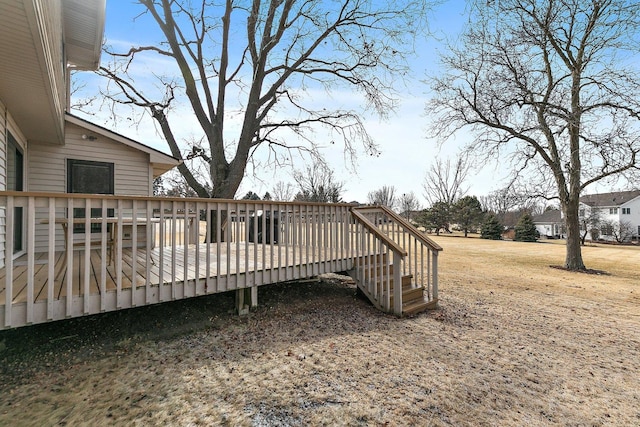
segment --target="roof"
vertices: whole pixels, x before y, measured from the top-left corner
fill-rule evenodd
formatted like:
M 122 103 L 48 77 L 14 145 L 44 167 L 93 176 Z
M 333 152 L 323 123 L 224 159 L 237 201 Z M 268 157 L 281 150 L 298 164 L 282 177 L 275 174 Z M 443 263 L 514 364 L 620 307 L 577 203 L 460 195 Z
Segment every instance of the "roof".
M 65 121 L 76 125 L 85 129 L 89 132 L 101 135 L 105 137 L 140 151 L 149 154 L 151 163 L 154 170 L 154 177 L 161 175 L 181 163 L 180 160 L 153 148 L 98 125 L 85 120 L 68 113 L 65 116 Z
M 60 144 L 64 144 L 64 114 L 67 92 L 66 67 L 67 63 L 78 69 L 94 69 L 98 67 L 102 43 L 106 5 L 106 0 L 2 0 L 0 6 L 0 99 L 24 135 L 29 140 Z
M 548 209 L 543 214 L 533 217 L 533 222 L 537 224 L 550 224 L 561 223 L 562 221 L 561 215 L 561 211 L 557 209 Z
M 585 204 L 592 207 L 615 207 L 620 206 L 640 196 L 640 190 L 634 190 L 630 191 L 626 191 L 606 193 L 587 195 L 581 196 L 580 201 Z

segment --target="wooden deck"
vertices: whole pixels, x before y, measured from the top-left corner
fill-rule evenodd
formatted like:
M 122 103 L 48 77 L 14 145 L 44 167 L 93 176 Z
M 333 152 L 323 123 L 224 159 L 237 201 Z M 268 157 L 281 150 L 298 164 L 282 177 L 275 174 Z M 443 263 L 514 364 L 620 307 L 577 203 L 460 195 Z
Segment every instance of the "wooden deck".
M 0 246 L 0 329 L 10 328 L 153 304 L 215 293 L 251 288 L 250 305 L 257 305 L 258 286 L 307 278 L 330 272 L 351 271 L 360 289 L 382 310 L 400 315 L 409 310 L 402 303 L 414 293 L 424 293 L 425 304 L 437 304 L 437 255 L 441 248 L 391 211 L 382 207 L 355 208 L 351 205 L 261 201 L 169 198 L 0 191 L 0 238 L 4 230 L 4 244 Z M 69 215 L 77 209 L 102 212 L 101 216 L 79 219 Z M 412 277 L 410 295 L 393 283 Z M 72 226 L 78 223 L 88 230 L 93 223 L 99 231 L 77 233 Z M 237 309 L 245 311 L 245 292 L 237 292 Z M 211 230 L 217 230 L 213 235 L 220 242 L 204 243 Z
M 276 281 L 304 278 L 331 271 L 347 270 L 353 263 L 347 256 L 329 248 L 320 248 L 265 245 L 246 242 L 220 243 L 156 248 L 148 252 L 151 262 L 146 269 L 147 251 L 143 249 L 122 249 L 122 262 L 108 264 L 108 257 L 103 257 L 100 250 L 90 250 L 90 265 L 86 264 L 85 250 L 75 250 L 70 264 L 70 277 L 63 252 L 55 252 L 54 281 L 50 281 L 48 275 L 48 253 L 40 253 L 35 256 L 34 292 L 33 303 L 45 302 L 51 293 L 54 300 L 64 300 L 71 290 L 72 297 L 83 297 L 87 288 L 90 295 L 128 290 L 133 288 L 158 289 L 159 283 L 191 285 L 196 294 L 214 293 L 272 283 Z M 13 278 L 13 303 L 27 303 L 27 260 L 25 255 L 14 261 Z M 0 269 L 0 283 L 5 284 L 6 269 Z M 4 284 L 0 290 L 0 301 L 6 300 Z M 106 265 L 106 274 L 101 274 L 103 260 Z

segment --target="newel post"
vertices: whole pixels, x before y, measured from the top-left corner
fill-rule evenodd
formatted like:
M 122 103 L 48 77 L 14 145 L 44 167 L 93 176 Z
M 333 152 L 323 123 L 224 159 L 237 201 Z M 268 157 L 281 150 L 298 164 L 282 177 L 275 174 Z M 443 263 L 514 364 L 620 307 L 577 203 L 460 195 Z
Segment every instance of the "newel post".
M 401 266 L 401 255 L 394 251 L 393 254 L 393 282 L 394 286 L 393 290 L 394 294 L 394 314 L 400 316 L 402 315 L 402 289 Z
M 433 300 L 437 303 L 438 299 L 438 251 L 433 251 L 432 262 L 432 296 Z

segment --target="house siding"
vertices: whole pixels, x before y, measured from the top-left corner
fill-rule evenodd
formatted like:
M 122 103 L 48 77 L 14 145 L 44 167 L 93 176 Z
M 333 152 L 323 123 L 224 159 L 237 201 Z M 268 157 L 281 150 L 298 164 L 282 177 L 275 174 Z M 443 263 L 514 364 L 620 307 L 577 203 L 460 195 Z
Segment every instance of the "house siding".
M 619 216 L 621 223 L 626 222 L 633 228 L 633 234 L 636 238 L 640 232 L 640 196 L 622 205 L 619 211 Z M 626 208 L 630 209 L 630 214 L 622 214 L 622 208 Z
M 62 146 L 47 144 L 32 144 L 28 156 L 28 163 L 30 172 L 29 191 L 60 192 L 66 192 L 67 187 L 66 174 L 66 165 L 67 159 L 89 160 L 114 163 L 114 193 L 118 195 L 126 195 L 149 196 L 149 156 L 145 153 L 130 148 L 101 136 L 96 141 L 81 138 L 83 134 L 90 134 L 86 130 L 72 124 L 67 124 L 66 133 L 66 144 Z
M 119 195 L 150 196 L 149 189 L 151 185 L 149 181 L 150 171 L 149 155 L 99 135 L 95 141 L 81 138 L 83 134 L 92 134 L 85 129 L 73 124 L 67 123 L 66 130 L 66 144 L 62 146 L 40 143 L 31 143 L 28 155 L 28 165 L 30 178 L 28 186 L 28 191 L 42 192 L 65 193 L 67 189 L 67 175 L 66 168 L 68 159 L 87 160 L 114 163 L 114 194 Z M 36 251 L 46 251 L 47 239 L 46 226 L 37 226 L 35 240 Z M 36 209 L 36 224 L 47 216 L 46 209 Z M 63 242 L 62 232 L 59 228 L 56 232 L 58 235 L 57 242 Z M 65 217 L 65 212 L 61 211 L 56 215 Z M 64 249 L 58 245 L 57 250 Z
M 0 99 L 0 190 L 7 190 L 6 165 L 6 160 L 8 124 L 8 113 L 6 108 Z M 6 231 L 6 224 L 5 220 L 6 216 L 6 212 L 5 208 L 0 208 L 0 268 L 5 267 L 5 253 Z
M 10 156 L 8 155 L 9 133 L 13 136 L 18 145 L 25 154 L 27 143 L 25 137 L 12 118 L 10 113 L 0 99 L 0 190 L 6 190 L 10 188 L 10 180 L 8 176 L 8 163 Z M 0 268 L 4 267 L 6 251 L 6 232 L 5 228 L 6 222 L 6 212 L 5 208 L 0 208 Z M 25 163 L 24 182 L 26 185 L 28 173 L 26 164 Z

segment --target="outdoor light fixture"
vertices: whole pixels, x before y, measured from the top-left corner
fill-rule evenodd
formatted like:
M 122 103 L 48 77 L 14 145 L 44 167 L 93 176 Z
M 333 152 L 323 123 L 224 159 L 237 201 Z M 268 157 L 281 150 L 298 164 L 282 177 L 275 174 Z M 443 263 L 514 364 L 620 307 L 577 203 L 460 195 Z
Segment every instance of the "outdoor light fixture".
M 91 135 L 83 134 L 82 137 L 83 141 L 84 140 L 94 141 L 97 140 L 97 137 L 93 135 Z

